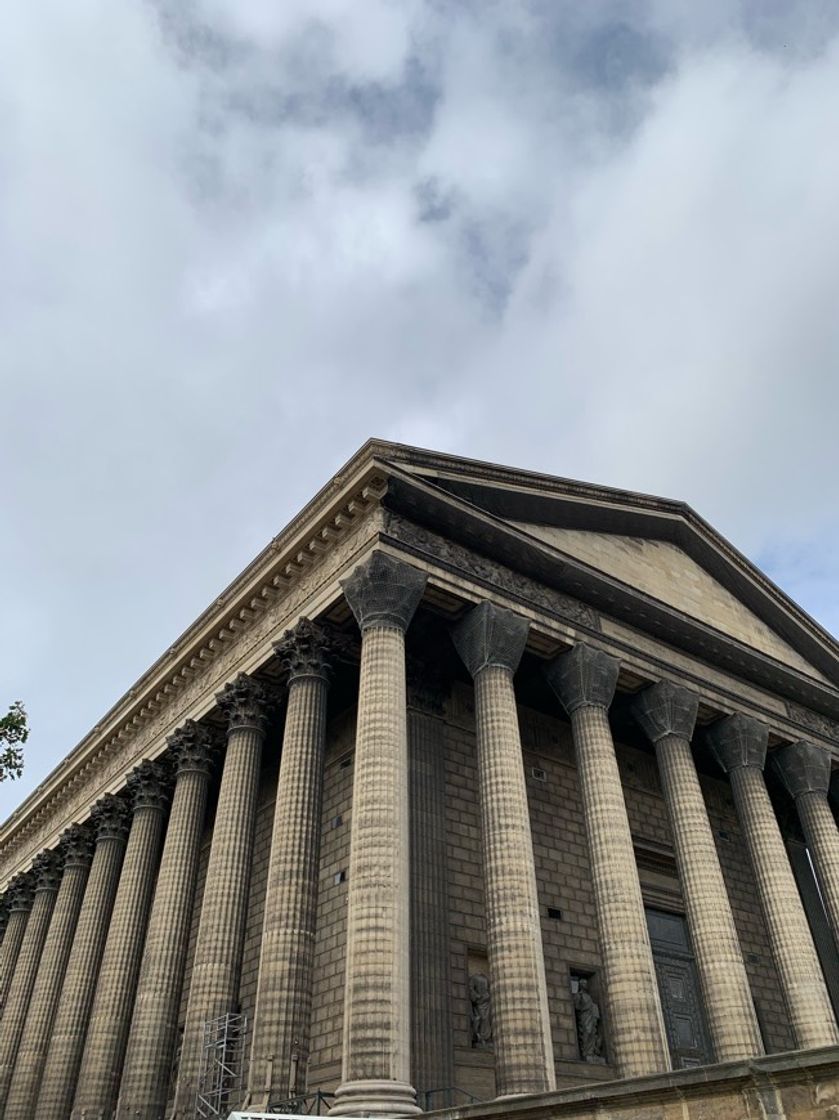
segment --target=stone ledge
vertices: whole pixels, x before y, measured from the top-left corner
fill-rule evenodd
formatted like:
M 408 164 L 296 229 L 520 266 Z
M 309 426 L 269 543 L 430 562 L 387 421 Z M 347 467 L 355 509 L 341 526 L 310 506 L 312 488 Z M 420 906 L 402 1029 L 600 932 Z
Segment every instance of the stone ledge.
M 617 1080 L 544 1094 L 450 1108 L 427 1114 L 441 1120 L 491 1120 L 502 1117 L 520 1120 L 611 1120 L 744 1120 L 748 1117 L 772 1116 L 773 1120 L 839 1120 L 839 1046 L 769 1055 L 754 1059 L 680 1070 L 631 1079 Z

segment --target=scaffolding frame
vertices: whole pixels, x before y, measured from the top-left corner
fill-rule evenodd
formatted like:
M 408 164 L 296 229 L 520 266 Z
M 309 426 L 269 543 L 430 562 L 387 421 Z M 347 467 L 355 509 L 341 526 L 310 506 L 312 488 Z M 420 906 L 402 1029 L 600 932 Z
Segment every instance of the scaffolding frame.
M 202 1055 L 196 1098 L 196 1115 L 204 1120 L 216 1120 L 229 1114 L 231 1098 L 241 1087 L 245 1035 L 247 1027 L 247 1017 L 239 1013 L 228 1013 L 204 1023 Z

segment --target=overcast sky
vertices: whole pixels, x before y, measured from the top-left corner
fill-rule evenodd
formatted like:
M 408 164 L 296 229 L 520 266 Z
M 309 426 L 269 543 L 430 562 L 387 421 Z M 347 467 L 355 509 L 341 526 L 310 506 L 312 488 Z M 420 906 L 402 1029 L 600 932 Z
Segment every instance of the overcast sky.
M 32 0 L 7 10 L 0 39 L 0 321 L 3 639 L 0 643 L 0 705 L 23 698 L 32 724 L 25 779 L 0 786 L 2 819 L 369 435 L 687 500 L 828 628 L 839 631 L 839 432 L 839 6 L 830 0 L 650 0 L 646 3 L 515 0 Z

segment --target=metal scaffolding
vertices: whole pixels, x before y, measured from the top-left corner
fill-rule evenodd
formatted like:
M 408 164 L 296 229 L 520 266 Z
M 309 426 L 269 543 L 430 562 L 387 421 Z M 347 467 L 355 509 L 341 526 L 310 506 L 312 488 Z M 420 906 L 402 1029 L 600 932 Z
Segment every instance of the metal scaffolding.
M 205 1022 L 202 1056 L 196 1100 L 196 1116 L 203 1118 L 215 1118 L 226 1117 L 230 1111 L 231 1098 L 241 1087 L 244 1046 L 247 1018 L 241 1014 L 230 1013 Z

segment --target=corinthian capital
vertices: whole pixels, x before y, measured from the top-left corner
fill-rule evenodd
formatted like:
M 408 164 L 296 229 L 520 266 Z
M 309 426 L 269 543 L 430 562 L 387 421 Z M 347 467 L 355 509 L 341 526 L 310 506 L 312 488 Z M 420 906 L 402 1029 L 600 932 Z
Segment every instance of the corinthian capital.
M 632 703 L 632 712 L 652 744 L 670 735 L 689 741 L 692 737 L 698 711 L 699 699 L 696 693 L 667 681 L 660 681 L 639 693 Z
M 267 720 L 266 711 L 268 696 L 264 686 L 252 677 L 241 672 L 234 680 L 226 685 L 215 697 L 217 703 L 228 718 L 228 731 L 244 727 L 254 727 L 262 731 Z
M 158 760 L 151 761 L 147 760 L 136 767 L 128 776 L 126 786 L 134 810 L 143 809 L 164 809 L 167 803 L 170 782 L 168 766 Z
M 328 683 L 332 670 L 331 662 L 336 649 L 335 636 L 323 626 L 304 617 L 293 629 L 286 631 L 280 640 L 274 644 L 274 651 L 288 675 L 289 683 L 302 677 L 316 677 Z
M 608 708 L 614 696 L 620 667 L 617 659 L 598 649 L 579 643 L 567 652 L 560 655 L 545 667 L 544 672 L 549 684 L 560 700 L 569 715 L 578 709 L 586 706 Z
M 768 740 L 768 729 L 756 720 L 741 713 L 737 713 L 719 720 L 708 729 L 708 742 L 715 759 L 726 774 L 740 767 L 754 767 L 763 771 L 765 762 Z
M 97 841 L 107 839 L 122 840 L 126 838 L 128 832 L 130 811 L 125 799 L 109 794 L 97 801 L 93 807 L 91 817 Z
M 422 597 L 427 578 L 424 572 L 385 553 L 376 550 L 345 579 L 340 581 L 343 592 L 361 630 L 377 627 L 388 627 L 406 631 Z
M 59 850 L 64 860 L 64 867 L 77 866 L 88 866 L 92 860 L 93 850 L 93 836 L 89 826 L 76 824 L 67 829 L 60 837 Z
M 30 876 L 26 874 L 21 874 L 14 877 L 10 882 L 3 897 L 9 913 L 17 911 L 27 911 L 32 907 L 33 883 Z
M 210 775 L 213 744 L 209 731 L 192 720 L 187 720 L 184 725 L 167 738 L 167 743 L 171 751 L 177 774 L 192 771 L 206 775 Z
M 807 792 L 815 792 L 826 796 L 830 785 L 831 771 L 831 760 L 829 752 L 813 743 L 805 741 L 800 741 L 782 748 L 770 756 L 776 770 L 790 795 L 796 798 Z
M 509 610 L 485 601 L 471 609 L 452 631 L 452 638 L 457 651 L 471 675 L 475 677 L 481 670 L 491 666 L 500 667 L 515 673 L 523 654 L 530 626 L 529 621 Z
M 63 868 L 60 854 L 53 849 L 39 854 L 34 860 L 32 869 L 35 881 L 35 891 L 48 890 L 57 891 L 60 883 Z

